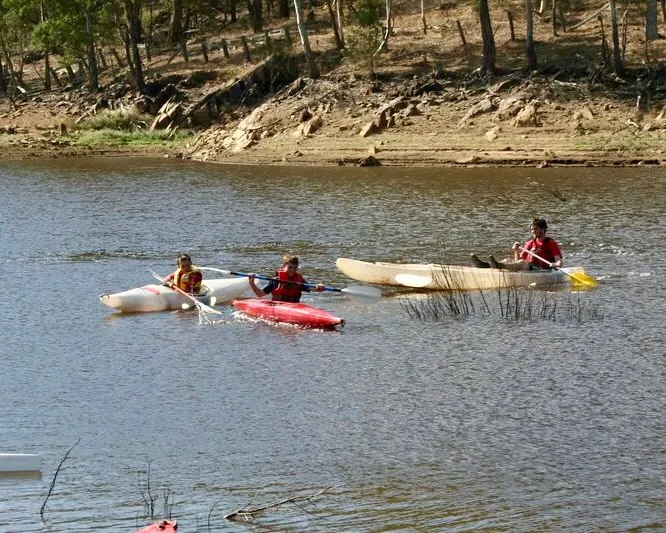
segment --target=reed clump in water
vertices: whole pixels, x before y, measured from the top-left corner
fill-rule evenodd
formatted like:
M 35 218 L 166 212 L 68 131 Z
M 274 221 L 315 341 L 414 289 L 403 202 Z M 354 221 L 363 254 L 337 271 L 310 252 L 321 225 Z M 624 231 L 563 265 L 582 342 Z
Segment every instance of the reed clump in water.
M 424 321 L 437 321 L 447 317 L 472 316 L 499 316 L 508 320 L 516 321 L 527 320 L 572 320 L 578 322 L 599 319 L 603 317 L 598 305 L 587 297 L 593 293 L 585 291 L 570 291 L 568 285 L 556 284 L 545 287 L 504 287 L 486 291 L 480 290 L 475 291 L 463 290 L 457 287 L 454 279 L 439 280 L 440 285 L 448 289 L 429 293 L 425 299 L 417 300 L 405 297 L 401 301 L 401 307 L 411 318 Z

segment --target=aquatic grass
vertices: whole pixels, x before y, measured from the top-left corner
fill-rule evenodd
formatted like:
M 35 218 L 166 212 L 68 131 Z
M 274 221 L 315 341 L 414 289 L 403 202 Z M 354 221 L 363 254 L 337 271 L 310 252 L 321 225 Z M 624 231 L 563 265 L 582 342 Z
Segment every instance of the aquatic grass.
M 571 292 L 569 285 L 555 284 L 537 289 L 532 287 L 509 287 L 499 288 L 488 291 L 479 290 L 475 291 L 463 290 L 452 272 L 437 273 L 437 283 L 446 290 L 428 292 L 426 299 L 416 300 L 407 297 L 401 297 L 400 305 L 410 318 L 422 321 L 438 321 L 447 317 L 496 316 L 513 321 L 557 320 L 561 319 L 572 320 L 579 323 L 604 317 L 598 305 L 590 300 L 593 292 L 576 290 Z
M 548 320 L 552 321 L 567 320 L 579 323 L 604 318 L 598 304 L 589 300 L 591 293 L 578 291 L 547 291 L 528 288 L 504 288 L 496 290 L 496 298 L 490 300 L 483 291 L 442 291 L 429 293 L 425 299 L 417 300 L 404 296 L 400 300 L 401 309 L 411 318 L 422 321 L 436 322 L 448 317 L 497 316 L 513 322 L 525 321 Z

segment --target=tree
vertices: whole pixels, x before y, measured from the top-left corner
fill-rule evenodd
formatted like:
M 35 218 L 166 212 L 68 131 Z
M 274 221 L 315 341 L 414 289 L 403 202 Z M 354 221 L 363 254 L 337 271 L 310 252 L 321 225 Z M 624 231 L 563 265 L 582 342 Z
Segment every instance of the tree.
M 127 35 L 129 39 L 128 45 L 129 49 L 128 58 L 132 67 L 136 88 L 143 93 L 145 86 L 142 64 L 138 46 L 141 38 L 141 24 L 142 0 L 123 0 L 127 30 Z
M 279 7 L 278 11 L 279 13 L 279 17 L 284 19 L 288 19 L 290 15 L 289 10 L 289 1 L 287 0 L 279 0 Z
M 248 16 L 251 27 L 254 33 L 258 33 L 262 31 L 264 23 L 263 21 L 262 2 L 261 0 L 247 0 Z
M 336 0 L 336 17 L 339 35 L 343 48 L 345 45 L 345 41 L 343 28 L 342 21 L 342 5 L 341 7 L 342 0 Z
M 526 35 L 525 48 L 528 61 L 528 67 L 530 71 L 537 69 L 537 58 L 533 35 L 533 7 L 532 0 L 525 0 L 526 20 Z
M 488 3 L 488 0 L 479 0 L 477 5 L 479 13 L 481 25 L 483 45 L 483 71 L 485 76 L 490 77 L 494 76 L 495 66 L 496 51 Z
M 171 0 L 171 15 L 168 36 L 168 41 L 174 45 L 179 44 L 183 38 L 183 27 L 182 23 L 183 17 L 183 4 L 182 0 Z
M 331 4 L 331 0 L 325 0 L 331 23 L 336 43 L 336 47 L 340 50 L 344 48 L 344 43 L 342 39 L 340 29 L 340 25 L 335 13 Z
M 385 18 L 386 22 L 385 26 L 383 30 L 383 34 L 382 41 L 378 48 L 376 53 L 379 53 L 380 51 L 387 50 L 388 45 L 388 41 L 392 32 L 392 0 L 385 0 Z
M 623 66 L 621 56 L 617 21 L 616 4 L 615 0 L 609 0 L 609 4 L 611 25 L 611 30 L 613 46 L 613 66 L 615 74 L 620 75 L 623 73 Z
M 319 70 L 314 59 L 314 56 L 310 46 L 308 33 L 304 23 L 301 0 L 293 0 L 298 30 L 301 42 L 311 78 L 319 78 Z
M 646 40 L 649 41 L 658 40 L 657 17 L 657 0 L 646 0 Z

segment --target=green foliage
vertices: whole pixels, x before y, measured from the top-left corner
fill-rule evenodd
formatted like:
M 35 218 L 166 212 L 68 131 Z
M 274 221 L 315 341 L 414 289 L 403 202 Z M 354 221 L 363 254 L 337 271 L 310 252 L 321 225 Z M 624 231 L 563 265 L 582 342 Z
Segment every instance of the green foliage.
M 379 25 L 381 10 L 383 6 L 383 2 L 380 0 L 359 0 L 356 5 L 356 21 L 360 27 L 371 27 Z
M 141 114 L 133 105 L 114 110 L 105 110 L 82 121 L 78 126 L 81 130 L 117 130 L 130 131 L 139 130 L 146 127 L 151 118 L 150 116 Z
M 346 35 L 346 47 L 343 53 L 345 58 L 353 64 L 362 64 L 367 68 L 370 75 L 374 75 L 375 55 L 382 39 L 382 29 L 377 25 L 364 27 L 360 26 L 353 27 Z
M 183 144 L 192 134 L 190 131 L 178 132 L 173 136 L 164 130 L 148 131 L 143 130 L 130 132 L 105 129 L 103 130 L 82 132 L 81 134 L 69 136 L 69 140 L 76 146 L 83 147 L 138 147 L 161 146 L 175 148 Z

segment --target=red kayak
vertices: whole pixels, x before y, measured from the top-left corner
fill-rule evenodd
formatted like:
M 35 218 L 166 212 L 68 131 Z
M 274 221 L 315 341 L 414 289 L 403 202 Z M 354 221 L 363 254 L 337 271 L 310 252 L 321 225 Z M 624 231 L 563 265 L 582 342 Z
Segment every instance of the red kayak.
M 177 533 L 177 529 L 178 527 L 177 522 L 173 521 L 165 520 L 161 520 L 154 523 L 137 531 L 136 533 Z
M 305 304 L 254 299 L 245 299 L 243 300 L 234 300 L 231 305 L 249 316 L 277 323 L 286 323 L 308 328 L 329 329 L 344 325 L 344 320 L 325 311 Z

